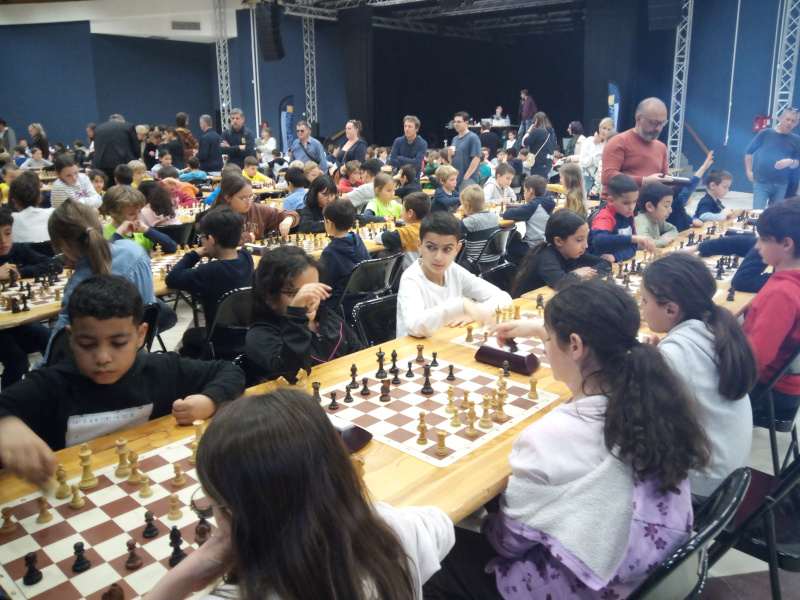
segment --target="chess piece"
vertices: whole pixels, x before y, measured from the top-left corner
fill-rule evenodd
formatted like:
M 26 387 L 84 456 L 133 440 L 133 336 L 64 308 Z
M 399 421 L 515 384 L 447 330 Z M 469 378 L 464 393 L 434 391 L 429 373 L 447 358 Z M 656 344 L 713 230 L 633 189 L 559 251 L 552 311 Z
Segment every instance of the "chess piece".
M 537 390 L 537 386 L 538 380 L 534 377 L 530 377 L 530 390 L 526 397 L 529 399 L 537 399 L 539 398 Z
M 166 269 L 163 267 L 161 267 L 160 272 L 160 277 L 163 279 L 165 279 L 166 275 Z
M 21 310 L 22 312 L 29 311 L 30 309 L 27 304 L 27 298 L 23 296 L 22 301 L 22 306 Z
M 198 441 L 195 439 L 191 444 L 192 455 L 191 455 L 189 459 L 189 463 L 193 465 L 196 464 L 196 457 L 198 446 Z M 143 476 L 143 482 L 144 484 L 144 480 L 146 476 Z
M 388 376 L 384 368 L 384 364 L 385 354 L 379 346 L 379 350 L 376 354 L 379 367 L 375 375 L 376 379 L 384 379 L 388 377 Z
M 504 382 L 505 381 L 504 376 L 504 369 L 499 367 L 498 372 L 498 379 L 496 383 L 496 384 L 499 388 Z
M 169 498 L 170 509 L 167 516 L 168 519 L 173 521 L 178 520 L 182 518 L 182 512 L 178 506 L 178 502 L 179 500 L 177 494 L 172 493 Z
M 456 379 L 454 373 L 454 365 L 450 364 L 448 368 L 449 369 L 448 374 L 446 378 L 449 381 L 453 381 Z
M 432 360 L 430 364 L 431 367 L 434 368 L 439 367 L 439 362 L 438 364 L 437 357 L 438 353 L 435 351 L 433 352 L 432 353 Z
M 43 576 L 42 572 L 37 569 L 38 558 L 36 552 L 30 552 L 25 555 L 24 563 L 27 570 L 23 578 L 23 584 L 27 586 L 35 585 L 41 581 Z
M 76 573 L 81 573 L 89 569 L 91 565 L 90 561 L 84 555 L 84 542 L 76 542 L 73 547 L 74 549 L 75 560 L 72 566 L 72 571 Z
M 462 422 L 460 421 L 458 408 L 456 408 L 455 412 L 454 412 L 450 422 L 450 426 L 452 427 L 459 428 L 462 426 Z
M 202 437 L 204 430 L 204 420 L 193 420 L 193 426 L 195 430 L 195 439 L 198 443 Z
M 125 568 L 128 570 L 134 570 L 139 569 L 142 565 L 142 559 L 136 553 L 136 541 L 133 539 L 129 539 L 126 543 L 127 549 L 129 556 L 125 563 Z
M 160 533 L 157 527 L 154 523 L 155 518 L 153 512 L 148 510 L 145 514 L 145 518 L 146 526 L 142 533 L 142 537 L 149 539 L 156 537 Z
M 72 494 L 72 498 L 69 503 L 69 506 L 74 509 L 82 508 L 85 504 L 85 500 L 80 494 L 79 488 L 78 484 L 73 484 L 71 487 Z
M 329 410 L 338 410 L 339 406 L 337 402 L 336 403 L 336 398 L 337 392 L 335 391 L 331 391 L 330 393 L 331 401 L 328 407 Z
M 476 437 L 479 432 L 474 428 L 474 424 L 477 420 L 474 406 L 474 402 L 470 401 L 469 404 L 469 408 L 467 416 L 467 420 L 469 424 L 464 433 L 467 437 Z
M 416 347 L 418 353 L 416 358 L 416 362 L 419 363 L 424 363 L 425 359 L 423 355 L 424 345 L 420 344 L 419 343 Z
M 358 389 L 360 386 L 356 379 L 357 374 L 358 372 L 357 367 L 355 363 L 353 363 L 350 369 L 351 378 L 351 382 L 347 387 L 351 389 Z
M 396 350 L 392 350 L 391 357 L 392 365 L 389 370 L 389 373 L 393 373 L 391 374 L 396 375 L 399 373 L 399 369 L 396 364 L 398 356 Z
M 467 329 L 467 334 L 465 340 L 465 342 L 471 343 L 474 341 L 473 334 L 473 327 L 472 325 L 468 325 L 466 329 Z
M 319 392 L 321 386 L 320 382 L 312 382 L 312 384 L 313 396 L 316 401 L 321 402 L 321 397 Z
M 139 497 L 143 498 L 147 498 L 153 496 L 153 492 L 149 485 L 149 477 L 145 474 L 141 474 L 141 487 L 139 493 Z
M 536 304 L 536 308 L 539 309 L 539 308 L 543 309 L 544 307 L 544 297 L 542 293 L 537 294 Z
M 9 507 L 5 507 L 0 510 L 0 515 L 2 515 L 3 523 L 0 527 L 0 535 L 9 535 L 13 533 L 17 530 L 18 526 L 17 522 L 12 520 L 12 509 Z
M 498 306 L 495 310 L 495 324 L 500 324 L 501 320 L 502 311 Z
M 345 387 L 346 394 L 343 400 L 346 403 L 352 403 L 354 399 L 351 393 L 351 389 L 349 385 Z
M 416 429 L 419 431 L 419 435 L 417 439 L 417 444 L 421 445 L 425 445 L 429 442 L 426 437 L 427 426 L 425 423 L 425 413 L 420 411 L 419 416 L 419 424 Z
M 128 458 L 129 465 L 131 472 L 127 480 L 128 483 L 133 484 L 137 484 L 141 482 L 141 475 L 138 470 L 139 465 L 138 460 L 138 455 L 135 451 L 131 451 Z
M 116 440 L 116 448 L 115 452 L 118 456 L 119 464 L 115 471 L 115 476 L 119 478 L 127 478 L 130 474 L 131 471 L 128 465 L 127 456 L 129 451 L 127 447 L 127 440 L 124 438 L 120 438 Z
M 49 504 L 46 497 L 42 496 L 37 499 L 37 502 L 39 510 L 39 515 L 37 516 L 36 523 L 41 524 L 48 523 L 53 519 L 53 515 L 48 511 Z
M 57 302 L 61 301 L 61 293 L 60 289 L 56 289 L 55 292 L 55 296 L 54 300 Z
M 515 320 L 519 320 L 521 319 L 520 312 L 520 307 L 521 306 L 518 305 L 514 306 L 514 312 L 513 319 Z
M 435 450 L 435 454 L 439 456 L 445 456 L 449 453 L 445 443 L 446 432 L 442 430 L 437 429 L 437 433 L 438 441 L 437 446 Z
M 13 296 L 10 300 L 12 309 L 12 313 L 15 314 L 22 312 L 19 305 L 19 301 L 14 297 Z
M 399 379 L 399 369 L 397 369 L 398 372 L 395 373 L 391 381 L 391 384 L 396 385 L 400 385 L 402 382 L 400 378 Z
M 209 532 L 209 524 L 201 522 L 198 525 L 196 529 L 195 542 L 198 546 L 202 546 L 210 537 Z
M 168 563 L 170 567 L 174 567 L 182 561 L 188 555 L 180 548 L 183 542 L 180 531 L 177 526 L 173 526 L 170 535 L 170 547 L 174 548 Z
M 171 484 L 174 487 L 181 487 L 186 484 L 186 480 L 182 473 L 182 467 L 179 463 L 175 463 L 173 467 L 175 477 L 172 479 Z
M 728 293 L 726 297 L 726 301 L 733 301 L 735 298 L 735 291 L 733 287 L 730 287 Z
M 56 473 L 56 479 L 59 485 L 55 495 L 56 499 L 65 499 L 71 497 L 71 491 L 70 486 L 66 484 L 67 476 L 66 472 L 63 466 L 59 464 Z
M 496 422 L 501 423 L 507 421 L 509 417 L 504 411 L 505 398 L 507 394 L 505 392 L 498 397 L 497 407 L 491 418 Z
M 386 380 L 381 383 L 381 391 L 379 399 L 380 402 L 388 402 L 391 400 L 390 391 L 390 381 Z
M 368 387 L 368 378 L 363 376 L 362 381 L 363 386 L 361 392 L 359 393 L 363 396 L 369 396 L 371 393 Z
M 457 414 L 458 410 L 454 404 L 454 399 L 455 395 L 454 392 L 454 388 L 452 385 L 448 387 L 447 397 L 448 403 L 444 411 L 448 414 Z
M 498 395 L 497 390 L 493 389 L 492 391 L 491 389 L 491 396 L 490 407 L 495 408 L 498 406 Z
M 483 412 L 482 416 L 479 422 L 478 426 L 483 429 L 491 429 L 493 425 L 490 414 L 490 404 L 491 400 L 490 396 L 487 394 L 483 396 L 483 405 L 482 403 Z
M 430 364 L 425 364 L 423 368 L 424 370 L 424 375 L 425 379 L 423 385 L 421 389 L 421 393 L 428 396 L 434 393 L 430 380 Z
M 507 361 L 503 361 L 503 365 L 502 367 L 503 373 L 503 377 L 509 377 L 510 375 L 509 366 L 509 362 Z
M 408 365 L 408 369 L 405 375 L 405 377 L 409 378 L 413 378 L 414 374 L 412 368 L 413 362 L 409 360 Z

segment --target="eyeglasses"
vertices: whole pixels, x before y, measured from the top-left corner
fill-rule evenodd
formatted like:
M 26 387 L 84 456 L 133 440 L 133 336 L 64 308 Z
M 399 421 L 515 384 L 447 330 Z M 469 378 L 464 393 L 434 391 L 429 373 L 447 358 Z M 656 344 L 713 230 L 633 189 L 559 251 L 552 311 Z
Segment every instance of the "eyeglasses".
M 656 127 L 663 127 L 667 125 L 669 121 L 667 120 L 662 121 L 660 120 L 646 119 L 650 124 L 651 126 Z
M 294 298 L 297 294 L 299 290 L 281 290 L 280 293 L 287 296 L 291 298 Z
M 219 504 L 214 504 L 206 497 L 202 486 L 198 486 L 191 495 L 189 503 L 190 508 L 198 518 L 203 519 L 213 518 L 213 509 L 215 506 L 219 508 L 224 508 L 224 506 Z

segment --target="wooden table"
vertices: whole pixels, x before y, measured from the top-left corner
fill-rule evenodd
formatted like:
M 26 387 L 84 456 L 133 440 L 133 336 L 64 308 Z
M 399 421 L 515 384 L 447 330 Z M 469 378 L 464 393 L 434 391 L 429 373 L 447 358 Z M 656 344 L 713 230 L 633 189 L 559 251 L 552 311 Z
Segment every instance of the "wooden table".
M 359 454 L 365 457 L 365 480 L 373 499 L 388 502 L 395 506 L 434 505 L 443 509 L 455 523 L 461 520 L 503 490 L 510 471 L 508 459 L 513 442 L 525 427 L 545 414 L 545 409 L 478 448 L 464 458 L 448 467 L 436 467 L 393 448 L 373 440 Z M 93 469 L 99 469 L 117 462 L 115 440 L 122 435 L 127 439 L 129 448 L 140 454 L 195 435 L 193 427 L 181 427 L 169 416 L 99 438 L 89 443 L 93 453 Z M 387 354 L 394 348 L 400 356 L 415 354 L 417 343 L 424 343 L 427 351 L 437 350 L 440 361 L 450 361 L 495 375 L 496 369 L 474 361 L 475 349 L 451 343 L 464 330 L 445 327 L 426 340 L 407 337 L 382 345 Z M 323 388 L 348 378 L 350 365 L 356 362 L 360 372 L 374 371 L 376 367 L 375 348 L 344 357 L 314 368 L 310 380 L 322 382 Z M 35 487 L 4 471 L 0 471 L 0 504 L 36 491 Z M 563 401 L 570 395 L 564 383 L 554 381 L 549 370 L 542 368 L 537 373 L 539 388 L 559 395 Z M 79 476 L 82 470 L 77 456 L 78 446 L 57 452 L 58 462 L 64 465 L 70 479 Z M 529 311 L 535 303 L 519 298 L 514 303 Z M 527 387 L 527 379 L 513 372 L 509 378 Z M 260 387 L 250 388 L 247 393 L 259 393 Z

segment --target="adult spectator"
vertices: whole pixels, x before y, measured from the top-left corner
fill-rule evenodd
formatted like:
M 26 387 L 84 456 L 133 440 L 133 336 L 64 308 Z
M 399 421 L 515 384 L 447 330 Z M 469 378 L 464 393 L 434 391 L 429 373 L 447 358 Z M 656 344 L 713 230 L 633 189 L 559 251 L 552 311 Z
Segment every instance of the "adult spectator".
M 222 153 L 220 147 L 221 137 L 213 130 L 213 121 L 210 115 L 204 114 L 199 119 L 199 125 L 202 132 L 199 141 L 199 146 L 197 157 L 200 162 L 200 169 L 209 173 L 222 171 L 223 163 Z
M 39 148 L 42 153 L 42 157 L 47 161 L 50 157 L 50 146 L 49 141 L 43 128 L 40 123 L 31 123 L 28 128 L 29 135 L 31 136 L 31 153 L 34 148 Z
M 488 158 L 490 161 L 496 158 L 497 150 L 502 146 L 502 142 L 499 136 L 491 130 L 491 119 L 482 119 L 481 124 L 481 133 L 479 134 L 480 146 L 488 148 L 489 152 Z M 499 107 L 502 111 L 502 107 Z
M 791 171 L 800 165 L 800 137 L 790 132 L 798 123 L 798 109 L 788 108 L 782 112 L 774 129 L 762 129 L 746 149 L 745 162 L 747 176 L 753 184 L 753 208 L 762 210 L 783 200 L 788 186 Z
M 458 170 L 457 184 L 459 191 L 471 183 L 479 184 L 480 179 L 480 171 L 479 167 L 482 157 L 480 140 L 477 135 L 468 129 L 469 115 L 465 110 L 454 114 L 453 125 L 458 135 L 453 139 L 451 165 Z
M 415 169 L 416 174 L 418 179 L 421 173 L 423 160 L 428 150 L 428 144 L 418 133 L 420 126 L 420 121 L 416 116 L 410 115 L 406 115 L 403 121 L 404 135 L 395 139 L 392 146 L 389 158 L 389 165 L 398 170 L 405 164 L 411 164 Z
M 528 148 L 533 160 L 527 159 L 531 166 L 530 175 L 539 175 L 547 179 L 552 168 L 553 158 L 557 144 L 556 135 L 546 114 L 538 111 L 533 118 L 532 124 L 522 139 L 522 144 Z
M 183 146 L 183 156 L 184 160 L 195 155 L 198 149 L 198 143 L 188 128 L 189 118 L 189 114 L 182 112 L 176 113 L 175 122 L 175 131 Z
M 171 157 L 171 165 L 180 170 L 186 168 L 184 148 L 177 129 L 173 127 L 168 127 L 165 133 L 165 143 L 159 149 L 159 157 L 163 154 L 169 154 Z
M 583 125 L 578 121 L 573 121 L 568 126 L 567 131 L 571 137 L 564 150 L 565 157 L 576 156 L 580 155 L 583 142 L 586 139 L 583 134 Z
M 0 144 L 4 147 L 7 152 L 12 152 L 17 143 L 15 132 L 12 128 L 8 127 L 4 119 L 0 118 Z
M 147 142 L 149 137 L 150 129 L 149 125 L 136 125 L 135 128 L 141 151 L 140 153 L 140 157 L 143 161 L 145 159 Z
M 518 132 L 517 139 L 520 140 L 518 144 L 522 144 L 521 139 L 523 136 L 530 128 L 533 123 L 534 116 L 538 111 L 536 103 L 530 95 L 528 89 L 523 89 L 520 93 L 521 100 L 520 105 L 520 127 Z
M 591 190 L 598 174 L 598 170 L 600 166 L 606 137 L 609 131 L 613 130 L 614 126 L 613 118 L 605 117 L 600 122 L 597 130 L 593 136 L 585 138 L 580 149 L 580 153 L 565 157 L 565 162 L 579 162 L 587 193 Z
M 86 130 L 88 142 L 88 146 L 89 158 L 93 158 L 94 149 L 94 138 L 96 127 L 97 127 L 95 123 L 90 123 L 86 125 Z
M 366 157 L 367 147 L 366 141 L 360 137 L 362 126 L 361 122 L 356 120 L 350 120 L 346 123 L 345 132 L 346 139 L 345 142 L 336 154 L 336 164 L 337 168 L 343 167 L 346 163 L 354 160 L 360 163 L 364 161 Z
M 296 127 L 297 139 L 294 140 L 291 146 L 291 159 L 300 161 L 304 163 L 311 161 L 315 162 L 324 173 L 328 174 L 328 164 L 324 147 L 319 141 L 310 136 L 310 127 L 307 122 L 302 120 L 297 123 Z
M 503 107 L 498 105 L 494 114 L 491 119 L 492 124 L 497 125 L 505 125 L 510 123 L 510 116 L 503 116 Z
M 625 174 L 633 178 L 641 192 L 642 187 L 651 183 L 672 181 L 668 176 L 668 157 L 666 145 L 657 139 L 668 120 L 668 113 L 665 104 L 660 99 L 652 97 L 641 101 L 636 110 L 635 126 L 631 129 L 614 136 L 607 141 L 603 150 L 601 181 L 603 188 L 600 201 L 607 201 L 607 185 L 612 178 L 619 174 Z
M 139 157 L 141 149 L 134 125 L 126 122 L 123 116 L 119 114 L 112 114 L 108 122 L 98 125 L 94 132 L 94 144 L 95 152 L 92 164 L 93 168 L 103 171 L 107 176 L 109 182 L 114 182 L 114 170 L 118 165 L 127 163 Z
M 244 124 L 245 119 L 243 111 L 237 108 L 232 109 L 230 118 L 231 126 L 223 132 L 220 143 L 221 153 L 228 156 L 228 164 L 235 164 L 244 170 L 244 161 L 246 157 L 254 155 L 255 145 L 255 139 L 253 134 Z

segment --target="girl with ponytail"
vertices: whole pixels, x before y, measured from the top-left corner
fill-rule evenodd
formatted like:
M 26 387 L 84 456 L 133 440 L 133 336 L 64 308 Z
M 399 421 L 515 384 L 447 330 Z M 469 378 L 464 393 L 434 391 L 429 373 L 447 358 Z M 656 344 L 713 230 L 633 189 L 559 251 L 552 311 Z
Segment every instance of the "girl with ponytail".
M 652 570 L 691 536 L 693 514 L 688 477 L 690 470 L 703 468 L 708 458 L 708 441 L 695 413 L 689 392 L 656 348 L 638 342 L 639 312 L 634 300 L 617 285 L 601 280 L 593 280 L 563 288 L 545 307 L 544 321 L 513 321 L 493 327 L 502 345 L 511 337 L 542 337 L 553 377 L 567 385 L 573 397 L 527 427 L 515 442 L 509 460 L 512 472 L 505 491 L 500 495 L 499 511 L 485 517 L 481 534 L 457 532 L 456 546 L 428 585 L 432 598 L 626 598 Z M 483 563 L 455 564 L 457 557 L 487 557 Z M 452 579 L 473 578 L 459 587 Z M 447 588 L 465 590 L 460 594 L 447 594 Z
M 52 245 L 55 251 L 63 254 L 68 261 L 67 266 L 74 270 L 63 291 L 62 302 L 57 321 L 53 329 L 47 351 L 40 364 L 46 364 L 53 336 L 68 323 L 67 308 L 72 290 L 82 281 L 92 275 L 99 274 L 106 275 L 110 274 L 121 275 L 132 281 L 138 288 L 145 304 L 156 301 L 153 290 L 153 280 L 149 257 L 141 246 L 130 240 L 120 240 L 110 243 L 104 237 L 102 227 L 95 210 L 83 204 L 67 200 L 53 211 L 48 222 L 48 229 Z
M 752 438 L 752 411 L 747 392 L 756 384 L 757 368 L 754 355 L 742 329 L 730 311 L 715 304 L 712 299 L 719 290 L 707 266 L 697 257 L 682 253 L 672 253 L 652 263 L 645 271 L 641 291 L 641 307 L 648 326 L 654 333 L 667 335 L 662 339 L 655 335 L 648 338 L 648 342 L 657 346 L 691 392 L 703 426 L 711 443 L 711 454 L 709 463 L 704 471 L 692 471 L 690 475 L 692 494 L 701 497 L 709 496 L 732 471 L 747 464 Z

